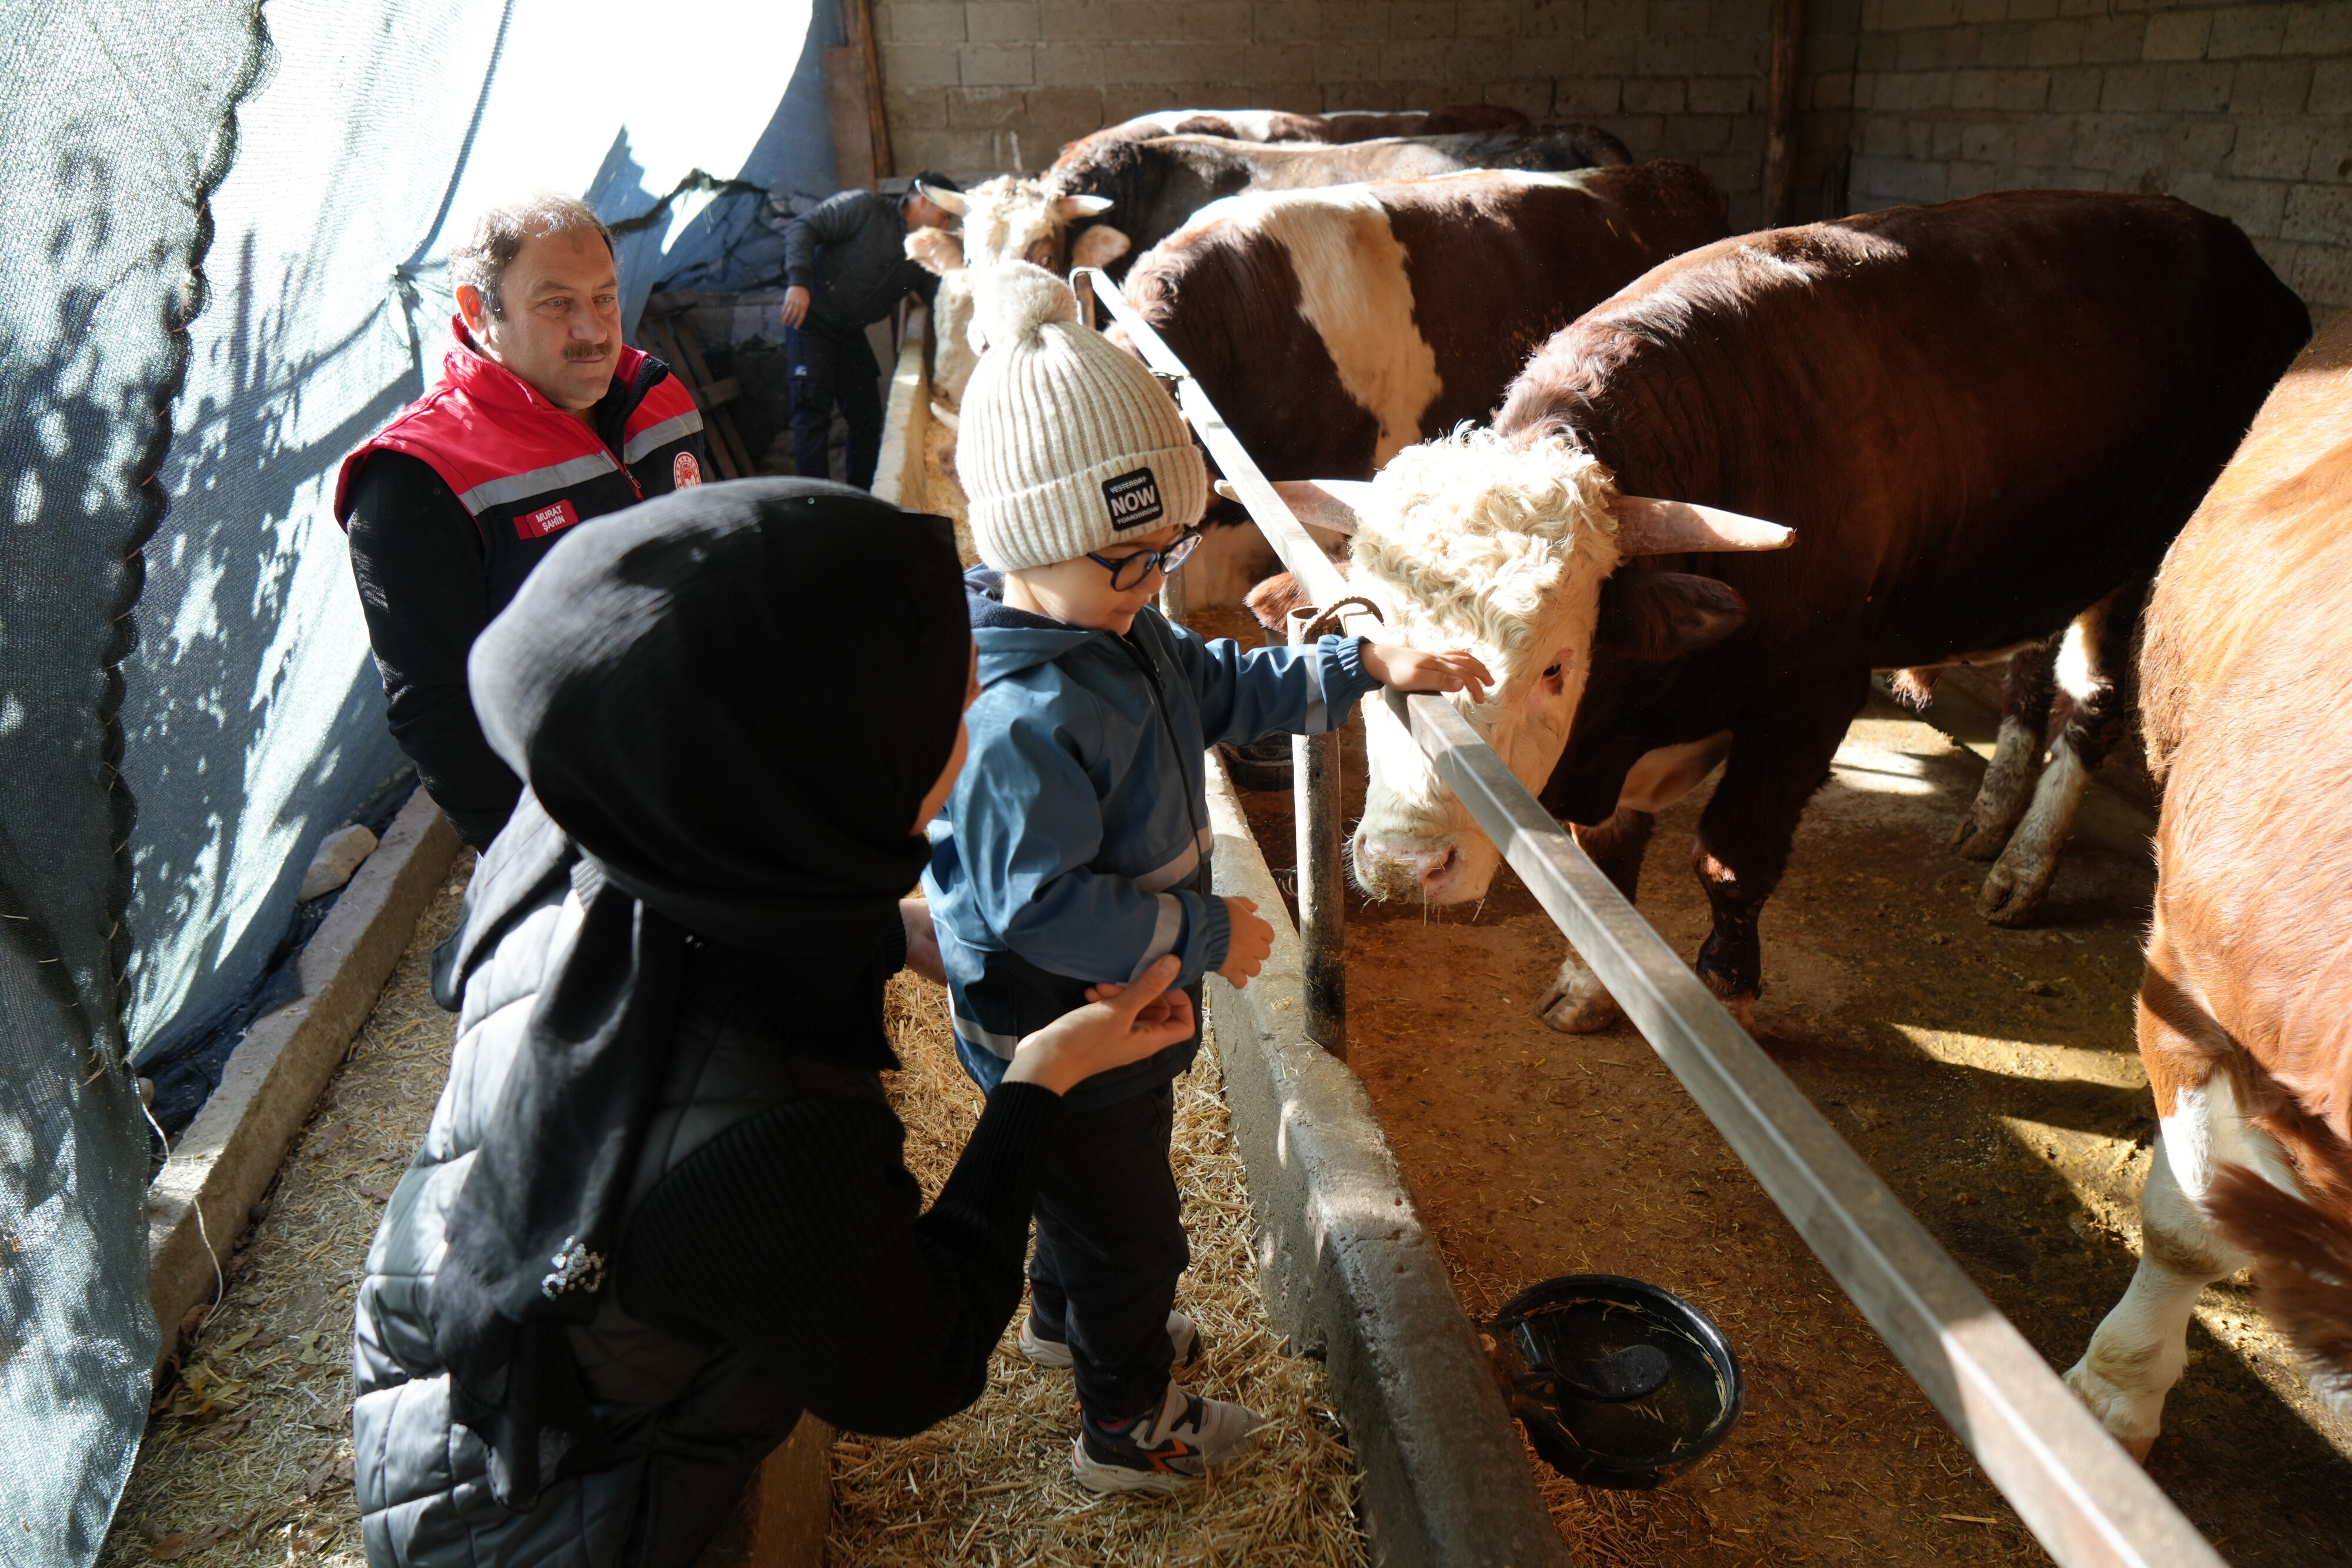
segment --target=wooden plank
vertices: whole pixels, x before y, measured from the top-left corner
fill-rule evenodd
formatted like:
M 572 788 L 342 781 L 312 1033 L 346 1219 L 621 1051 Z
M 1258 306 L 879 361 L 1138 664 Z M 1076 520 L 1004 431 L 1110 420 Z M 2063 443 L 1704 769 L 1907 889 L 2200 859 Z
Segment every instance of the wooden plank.
M 1762 182 L 1766 226 L 1785 226 L 1793 221 L 1795 171 L 1795 142 L 1803 24 L 1803 0 L 1774 0 L 1767 100 L 1767 140 Z
M 646 317 L 669 345 L 671 362 L 677 367 L 705 415 L 706 427 L 711 434 L 710 446 L 725 478 L 749 477 L 758 472 L 758 464 L 751 458 L 729 413 L 709 402 L 705 390 L 716 385 L 701 352 L 698 336 L 681 316 L 657 318 Z
M 874 188 L 876 175 L 871 127 L 866 110 L 863 56 L 856 47 L 825 48 L 823 62 L 827 89 L 829 120 L 835 152 L 835 181 L 843 188 Z
M 877 180 L 891 176 L 895 171 L 882 90 L 882 77 L 871 9 L 871 0 L 843 0 L 844 17 L 849 46 L 860 55 L 860 72 L 868 131 L 868 146 L 873 177 Z

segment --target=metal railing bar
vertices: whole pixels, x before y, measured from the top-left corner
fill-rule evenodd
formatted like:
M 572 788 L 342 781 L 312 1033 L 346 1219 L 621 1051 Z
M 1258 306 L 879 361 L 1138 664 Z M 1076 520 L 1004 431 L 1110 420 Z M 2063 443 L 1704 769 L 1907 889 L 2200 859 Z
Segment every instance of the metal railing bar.
M 2052 1557 L 2068 1568 L 2218 1568 L 2223 1560 L 2065 1387 L 2037 1354 L 1518 780 L 1454 706 L 1440 696 L 1386 694 L 1387 704 L 1575 948 L 1964 1442 Z M 1328 604 L 1345 595 L 1346 581 L 1280 498 L 1178 357 L 1099 271 L 1091 273 L 1094 298 L 1118 319 L 1149 367 L 1175 382 L 1179 405 L 1279 557 L 1312 599 Z

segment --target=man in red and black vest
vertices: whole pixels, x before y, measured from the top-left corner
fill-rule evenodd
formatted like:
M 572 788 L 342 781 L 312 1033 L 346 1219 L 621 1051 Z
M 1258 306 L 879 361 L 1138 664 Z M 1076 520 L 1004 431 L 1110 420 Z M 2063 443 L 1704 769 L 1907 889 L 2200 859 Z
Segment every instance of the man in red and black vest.
M 391 731 L 463 840 L 480 848 L 505 825 L 520 784 L 486 743 L 467 690 L 467 657 L 474 640 L 570 528 L 703 479 L 702 420 L 689 393 L 663 362 L 623 345 L 616 267 L 609 231 L 583 202 L 546 193 L 503 204 L 484 213 L 450 260 L 459 313 L 441 382 L 344 461 L 335 496 L 387 701 Z

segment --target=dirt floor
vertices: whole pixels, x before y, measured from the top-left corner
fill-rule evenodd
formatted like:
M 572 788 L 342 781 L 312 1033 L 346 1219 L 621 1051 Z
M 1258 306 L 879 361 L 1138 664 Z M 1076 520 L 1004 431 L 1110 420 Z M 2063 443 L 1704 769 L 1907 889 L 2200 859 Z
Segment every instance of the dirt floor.
M 1730 1334 L 1748 1375 L 1746 1418 L 1709 1465 L 1659 1493 L 1602 1493 L 1566 1483 L 1531 1458 L 1564 1534 L 1585 1563 L 1633 1564 L 1950 1563 L 2046 1560 L 1950 1432 L 1636 1033 L 1564 1036 L 1532 1015 L 1564 951 L 1555 928 L 1507 868 L 1481 910 L 1349 902 L 1350 1061 L 1368 1083 L 1424 1217 L 1448 1256 L 1465 1308 L 1482 1319 L 1526 1285 L 1564 1272 L 1618 1272 L 1663 1283 L 1702 1305 Z M 1766 913 L 1759 1041 L 2056 1368 L 2069 1365 L 2130 1277 L 2137 1240 L 2137 1198 L 2156 1130 L 2129 1013 L 2152 880 L 2134 806 L 2110 796 L 2087 811 L 2037 925 L 2016 932 L 1985 925 L 1971 905 L 1983 869 L 1944 847 L 1982 771 L 1979 757 L 1893 705 L 1878 701 L 1856 723 L 1801 832 L 1786 883 Z M 2233 1563 L 2352 1563 L 2344 1526 L 2352 1480 L 2352 1431 L 2325 1423 L 2242 1279 L 2207 1291 L 2150 1472 Z M 1645 869 L 1642 909 L 1680 951 L 1694 955 L 1706 930 L 1706 904 L 1687 864 L 1693 828 L 1711 783 L 1663 816 Z M 1284 873 L 1295 860 L 1288 794 L 1244 795 L 1268 861 Z M 1348 766 L 1350 810 L 1360 810 L 1360 740 Z

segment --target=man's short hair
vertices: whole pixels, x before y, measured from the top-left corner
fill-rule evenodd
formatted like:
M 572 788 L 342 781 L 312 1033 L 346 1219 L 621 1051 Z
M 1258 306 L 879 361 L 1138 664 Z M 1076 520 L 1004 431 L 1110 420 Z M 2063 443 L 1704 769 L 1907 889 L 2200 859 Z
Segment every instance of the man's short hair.
M 481 292 L 487 312 L 493 318 L 503 317 L 499 290 L 505 273 L 525 240 L 593 231 L 612 253 L 614 241 L 609 228 L 583 201 L 558 192 L 538 192 L 498 203 L 480 212 L 449 257 L 453 286 L 471 285 Z
M 961 192 L 962 188 L 957 182 L 940 172 L 926 170 L 914 175 L 902 200 L 907 196 L 920 194 L 923 189 L 942 189 L 952 192 Z

